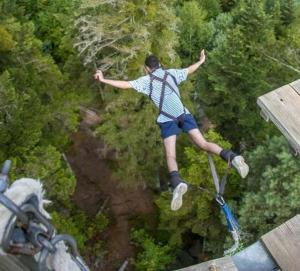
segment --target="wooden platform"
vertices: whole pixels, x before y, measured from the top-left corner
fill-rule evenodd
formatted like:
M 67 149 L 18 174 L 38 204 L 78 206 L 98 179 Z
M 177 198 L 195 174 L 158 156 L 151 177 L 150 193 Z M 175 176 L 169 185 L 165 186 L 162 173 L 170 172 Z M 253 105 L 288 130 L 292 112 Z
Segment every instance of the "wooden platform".
M 267 121 L 271 120 L 278 128 L 288 140 L 291 145 L 298 155 L 300 152 L 300 79 L 287 85 L 283 86 L 264 95 L 259 97 L 257 100 L 257 103 L 261 109 L 261 114 L 264 118 Z
M 179 271 L 238 271 L 238 270 L 232 260 L 231 257 L 224 257 L 218 259 L 206 262 L 189 267 L 178 270 Z
M 225 257 L 202 263 L 181 269 L 175 271 L 274 271 L 300 271 L 300 214 L 297 215 L 263 236 L 260 239 L 261 246 L 255 247 L 251 246 L 233 256 L 233 258 L 229 257 Z M 245 253 L 247 249 L 247 262 L 244 261 Z M 252 266 L 256 266 L 254 270 Z M 260 251 L 261 248 L 264 251 Z M 268 259 L 266 260 L 266 255 Z
M 264 244 L 277 263 L 283 271 L 300 271 L 300 215 L 298 215 L 293 218 L 289 220 L 285 223 L 260 238 Z

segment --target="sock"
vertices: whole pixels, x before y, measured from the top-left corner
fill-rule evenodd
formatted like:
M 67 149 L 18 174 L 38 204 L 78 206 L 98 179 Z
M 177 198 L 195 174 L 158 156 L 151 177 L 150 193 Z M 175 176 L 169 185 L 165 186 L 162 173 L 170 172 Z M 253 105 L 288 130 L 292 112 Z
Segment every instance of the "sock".
M 230 161 L 230 162 L 238 155 L 235 153 L 231 150 L 227 150 L 223 149 L 220 154 L 220 157 L 227 162 Z
M 173 171 L 171 172 L 170 173 L 170 183 L 173 189 L 177 187 L 177 185 L 181 183 L 182 182 L 183 182 L 180 177 L 178 171 Z

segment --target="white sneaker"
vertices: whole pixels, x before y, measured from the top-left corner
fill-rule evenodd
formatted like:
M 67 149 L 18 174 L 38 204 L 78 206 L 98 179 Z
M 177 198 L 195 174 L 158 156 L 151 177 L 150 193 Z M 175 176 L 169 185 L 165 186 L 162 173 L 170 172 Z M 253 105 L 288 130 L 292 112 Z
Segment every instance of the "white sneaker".
M 171 205 L 171 210 L 174 211 L 175 211 L 181 208 L 182 204 L 182 199 L 183 195 L 187 192 L 188 187 L 186 183 L 181 183 L 177 185 L 173 192 L 173 195 Z
M 247 175 L 249 171 L 249 167 L 245 162 L 243 157 L 239 155 L 239 156 L 234 157 L 234 158 L 231 162 L 232 166 L 236 169 L 242 178 L 245 178 Z

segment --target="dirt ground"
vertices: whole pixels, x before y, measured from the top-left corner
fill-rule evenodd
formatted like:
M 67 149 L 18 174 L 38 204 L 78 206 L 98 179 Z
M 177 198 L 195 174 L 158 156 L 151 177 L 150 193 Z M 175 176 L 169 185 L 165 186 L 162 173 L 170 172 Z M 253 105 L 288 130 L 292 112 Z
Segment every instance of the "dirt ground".
M 101 140 L 95 138 L 88 126 L 88 124 L 83 122 L 78 130 L 72 137 L 73 144 L 68 151 L 67 156 L 69 162 L 76 176 L 77 180 L 76 190 L 73 196 L 75 204 L 80 208 L 88 215 L 93 216 L 98 212 L 105 201 L 107 201 L 106 208 L 112 216 L 110 219 L 111 223 L 106 231 L 101 238 L 106 244 L 108 252 L 107 256 L 97 264 L 89 262 L 91 270 L 100 271 L 116 271 L 126 259 L 129 259 L 135 255 L 135 248 L 130 242 L 130 218 L 142 215 L 151 215 L 154 211 L 153 196 L 150 190 L 139 187 L 135 189 L 125 188 L 120 187 L 119 183 L 113 176 L 108 164 L 109 160 L 113 154 L 109 152 Z M 134 270 L 130 263 L 125 270 L 127 271 Z

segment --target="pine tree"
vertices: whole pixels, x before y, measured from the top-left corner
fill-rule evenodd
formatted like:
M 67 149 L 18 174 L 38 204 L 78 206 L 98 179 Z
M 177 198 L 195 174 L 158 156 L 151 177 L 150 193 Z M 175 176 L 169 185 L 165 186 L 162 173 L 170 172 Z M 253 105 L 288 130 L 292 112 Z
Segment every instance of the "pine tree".
M 219 0 L 221 6 L 224 12 L 228 12 L 232 10 L 239 2 L 239 0 Z
M 173 47 L 176 43 L 175 31 L 177 30 L 177 21 L 172 8 L 167 1 L 151 1 L 151 3 L 146 1 L 113 1 L 91 0 L 82 4 L 81 14 L 76 23 L 78 28 L 77 41 L 74 45 L 83 57 L 85 64 L 96 63 L 97 67 L 105 71 L 112 66 L 119 75 L 125 73 L 139 71 L 141 66 L 140 59 L 151 52 L 156 54 L 161 58 L 163 62 L 176 59 L 176 55 Z
M 216 0 L 198 0 L 199 6 L 205 10 L 208 14 L 208 18 L 213 18 L 217 16 L 217 15 L 221 13 L 221 6 L 220 1 Z
M 274 39 L 272 26 L 268 15 L 264 12 L 264 8 L 262 2 L 258 5 L 251 1 L 246 1 L 240 6 L 233 11 L 233 25 L 222 33 L 216 37 L 217 45 L 212 52 L 208 55 L 207 72 L 207 77 L 208 85 L 206 90 L 200 94 L 208 116 L 213 122 L 217 124 L 217 129 L 236 146 L 242 147 L 254 145 L 259 140 L 264 137 L 266 125 L 261 119 L 256 104 L 256 98 L 263 93 L 270 89 L 266 79 L 266 76 L 269 71 L 262 53 L 262 49 L 273 43 Z
M 66 41 L 72 33 L 73 26 L 75 18 L 74 14 L 79 6 L 79 0 L 67 1 L 69 0 L 56 0 L 50 1 L 33 0 L 29 1 L 17 1 L 18 7 L 24 9 L 24 17 L 28 17 L 35 25 L 35 36 L 42 41 L 42 49 L 44 53 L 51 54 L 57 64 L 61 67 L 64 63 L 71 52 L 69 48 L 66 48 Z M 71 40 L 68 40 L 70 46 L 72 49 L 72 44 Z
M 276 36 L 279 36 L 283 34 L 282 26 L 281 21 L 280 1 L 281 0 L 273 0 L 271 1 L 266 1 L 266 12 L 270 14 L 272 18 L 271 18 L 274 25 L 274 28 Z
M 9 32 L 8 32 L 4 26 L 0 26 L 0 34 L 1 38 L 0 45 L 0 52 L 5 52 L 9 51 L 13 49 L 15 45 L 15 42 L 14 42 L 12 37 Z
M 276 40 L 268 49 L 264 48 L 265 54 L 265 58 L 270 66 L 268 77 L 273 89 L 290 82 L 296 80 L 299 76 L 300 71 L 299 62 L 299 54 L 298 50 L 300 42 L 298 32 L 300 24 L 299 16 L 300 12 L 300 4 L 295 5 L 293 12 L 295 15 L 294 20 L 288 25 L 282 23 L 281 18 L 281 12 L 280 1 L 276 0 L 271 10 L 272 20 L 274 27 L 276 35 Z
M 241 226 L 245 234 L 247 241 L 252 242 L 268 231 L 281 224 L 299 212 L 300 200 L 299 196 L 300 192 L 300 160 L 293 156 L 287 143 L 283 137 L 272 137 L 267 140 L 261 145 L 247 155 L 249 163 L 252 169 L 252 172 L 247 179 L 243 190 L 245 191 L 242 197 L 242 202 L 239 208 L 240 220 Z
M 180 43 L 178 51 L 185 65 L 189 65 L 195 61 L 199 56 L 200 50 L 204 48 L 206 49 L 210 49 L 210 44 L 214 31 L 213 25 L 206 19 L 208 11 L 204 8 L 199 5 L 195 0 L 190 2 L 185 2 L 179 12 L 180 24 Z
M 17 18 L 12 15 L 18 15 L 18 7 L 9 13 L 11 6 L 6 3 L 2 3 L 7 12 L 0 17 L 0 24 L 7 37 L 4 44 L 11 44 L 11 48 L 0 51 L 1 58 L 0 65 L 0 92 L 1 102 L 0 122 L 1 130 L 0 135 L 1 143 L 0 157 L 2 161 L 9 158 L 13 160 L 14 168 L 11 180 L 25 176 L 40 179 L 44 182 L 50 196 L 61 201 L 68 201 L 70 194 L 74 192 L 75 182 L 74 177 L 62 159 L 61 154 L 69 140 L 69 132 L 74 130 L 78 122 L 78 118 L 75 105 L 77 97 L 73 89 L 64 89 L 66 82 L 62 73 L 50 55 L 44 55 L 42 48 L 42 42 L 36 38 L 34 23 L 25 17 Z
M 296 11 L 295 13 L 296 7 L 296 1 L 294 0 L 280 0 L 281 19 L 283 25 L 286 26 L 290 25 L 294 20 L 296 16 Z M 298 4 L 299 6 L 299 3 Z
M 136 230 L 132 232 L 131 236 L 136 245 L 143 248 L 143 250 L 137 256 L 134 262 L 137 271 L 144 271 L 142 270 L 153 271 L 166 270 L 166 266 L 173 260 L 173 256 L 171 252 L 171 247 L 168 245 L 164 245 L 157 242 L 152 238 L 142 229 Z

